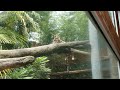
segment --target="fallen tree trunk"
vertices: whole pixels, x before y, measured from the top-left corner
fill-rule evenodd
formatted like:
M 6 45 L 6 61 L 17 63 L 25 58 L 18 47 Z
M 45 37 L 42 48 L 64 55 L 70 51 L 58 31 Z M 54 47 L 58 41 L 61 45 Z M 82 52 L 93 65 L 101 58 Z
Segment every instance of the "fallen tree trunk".
M 0 71 L 6 69 L 10 68 L 14 68 L 26 65 L 27 64 L 33 63 L 32 62 L 36 59 L 32 56 L 27 56 L 23 57 L 12 58 L 0 59 Z
M 53 53 L 62 53 L 69 52 L 70 48 L 74 48 L 72 47 L 79 45 L 83 45 L 89 43 L 89 41 L 87 40 L 85 41 L 76 41 L 72 42 L 60 43 L 52 44 L 41 46 L 29 48 L 18 49 L 8 50 L 0 50 L 0 71 L 8 68 L 14 68 L 26 65 L 27 64 L 32 63 L 34 61 L 34 57 L 46 55 L 49 55 Z
M 10 50 L 0 50 L 0 58 L 12 58 L 16 57 L 31 56 L 35 56 L 35 57 L 39 56 L 48 55 L 54 53 L 61 53 L 69 50 L 68 49 L 68 48 L 72 48 L 79 45 L 83 45 L 89 43 L 89 41 L 87 40 L 85 41 L 75 41 L 71 42 L 61 43 L 52 44 L 41 46 L 29 48 L 18 49 Z

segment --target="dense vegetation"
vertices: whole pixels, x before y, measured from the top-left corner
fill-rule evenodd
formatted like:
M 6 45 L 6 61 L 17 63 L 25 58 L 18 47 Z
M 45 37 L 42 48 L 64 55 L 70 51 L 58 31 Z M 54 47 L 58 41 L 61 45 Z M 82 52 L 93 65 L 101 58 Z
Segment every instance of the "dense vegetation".
M 62 40 L 66 42 L 73 41 L 88 40 L 88 19 L 84 12 L 80 11 L 62 11 L 61 13 L 54 11 L 5 11 L 0 14 L 0 43 L 1 49 L 12 49 L 19 48 L 32 47 L 34 42 L 35 46 L 42 45 L 46 45 L 52 43 L 53 37 L 55 34 L 59 34 Z M 52 71 L 59 71 L 58 69 L 56 70 L 56 67 L 47 67 L 50 65 L 46 65 L 49 61 L 46 56 L 42 56 L 44 57 L 36 57 L 36 61 L 31 65 L 14 69 L 10 69 L 1 71 L 1 78 L 9 78 L 16 79 L 14 78 L 21 79 L 29 78 L 34 79 L 46 79 L 50 78 L 48 74 Z M 72 68 L 77 69 L 75 68 L 79 69 L 79 62 L 78 65 L 74 66 L 73 64 Z M 55 58 L 56 58 L 57 55 L 51 55 Z

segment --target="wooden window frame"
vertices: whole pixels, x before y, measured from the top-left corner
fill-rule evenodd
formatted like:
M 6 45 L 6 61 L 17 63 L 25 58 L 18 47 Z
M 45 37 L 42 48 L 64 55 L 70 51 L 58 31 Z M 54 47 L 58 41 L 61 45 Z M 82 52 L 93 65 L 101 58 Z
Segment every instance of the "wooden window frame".
M 113 24 L 108 11 L 88 11 L 86 12 L 92 22 L 97 29 L 98 30 L 102 33 L 108 43 L 112 50 L 115 54 L 119 61 L 120 61 L 120 39 L 116 32 L 115 28 Z

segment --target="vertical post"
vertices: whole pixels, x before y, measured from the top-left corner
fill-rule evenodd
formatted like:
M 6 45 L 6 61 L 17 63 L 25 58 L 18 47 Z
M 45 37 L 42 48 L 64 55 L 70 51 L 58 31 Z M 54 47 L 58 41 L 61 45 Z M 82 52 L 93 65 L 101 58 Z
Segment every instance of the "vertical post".
M 88 25 L 89 29 L 88 27 L 89 31 L 89 36 L 91 47 L 91 62 L 92 74 L 92 78 L 95 79 L 101 79 L 102 78 L 101 69 L 100 56 L 99 51 L 98 38 L 98 33 L 96 29 L 93 25 L 89 19 L 89 27 Z
M 111 76 L 110 74 L 111 77 L 109 78 L 114 79 L 118 79 L 119 77 L 118 64 L 118 62 L 111 51 L 110 50 L 108 47 L 107 52 L 108 50 L 108 55 L 110 59 L 110 72 Z

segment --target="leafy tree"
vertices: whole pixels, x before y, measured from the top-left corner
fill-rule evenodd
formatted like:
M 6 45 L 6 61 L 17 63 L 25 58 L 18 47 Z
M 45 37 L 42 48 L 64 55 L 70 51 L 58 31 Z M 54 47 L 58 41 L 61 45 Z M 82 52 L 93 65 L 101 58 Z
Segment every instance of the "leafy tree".
M 40 28 L 42 32 L 40 41 L 41 41 L 42 44 L 48 44 L 52 42 L 53 29 L 51 23 L 50 24 L 51 13 L 53 12 L 49 11 L 36 11 L 40 16 L 40 18 L 41 22 L 39 22 Z
M 1 14 L 0 15 L 0 21 L 1 19 L 0 26 L 0 43 L 3 44 L 9 44 L 16 45 L 16 47 L 25 47 L 27 46 L 28 36 L 29 32 L 31 31 L 35 31 L 39 30 L 39 24 L 38 26 L 37 22 L 34 21 L 33 18 L 30 17 L 26 12 L 22 11 L 6 11 Z M 15 48 L 14 46 L 13 48 Z
M 52 11 L 26 11 L 27 14 L 34 19 L 34 21 L 38 23 L 40 27 L 40 31 L 38 32 L 39 36 L 39 41 L 40 45 L 48 44 L 52 42 L 53 29 L 52 25 L 50 21 Z
M 87 40 L 88 38 L 88 26 L 87 28 L 88 24 L 88 19 L 84 12 L 80 11 L 72 11 L 70 12 L 64 12 L 62 16 L 61 16 L 59 21 L 61 24 L 58 29 L 58 32 L 64 41 L 74 41 L 83 40 Z

